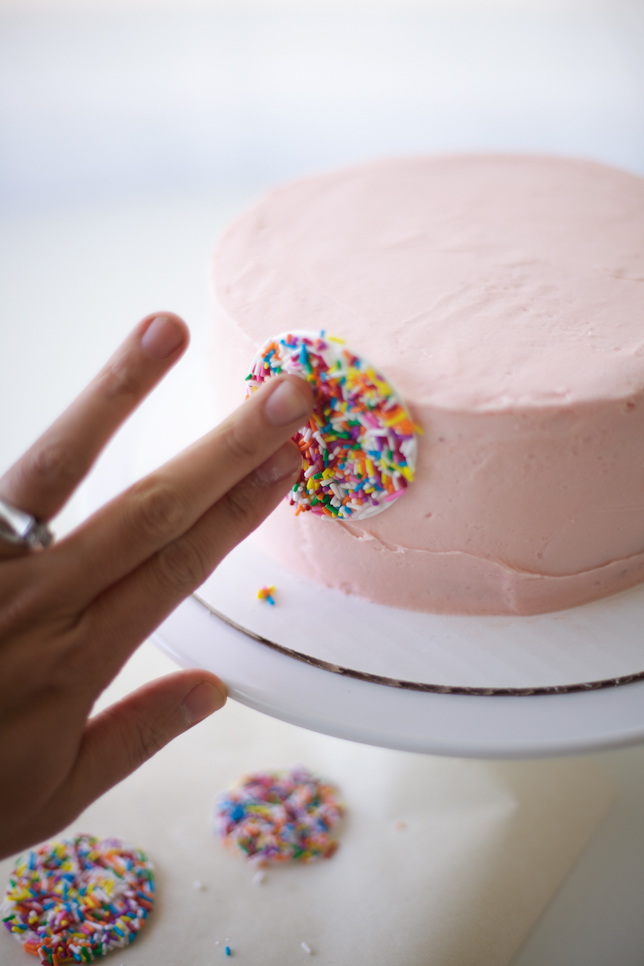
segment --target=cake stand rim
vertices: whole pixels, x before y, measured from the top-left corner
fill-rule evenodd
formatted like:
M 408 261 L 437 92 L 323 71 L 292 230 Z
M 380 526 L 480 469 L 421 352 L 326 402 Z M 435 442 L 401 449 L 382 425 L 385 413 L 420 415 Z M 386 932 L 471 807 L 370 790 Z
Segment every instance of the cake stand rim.
M 223 622 L 189 596 L 154 633 L 152 641 L 182 667 L 205 667 L 221 676 L 231 698 L 254 709 L 297 726 L 347 740 L 416 753 L 468 758 L 519 759 L 563 756 L 604 751 L 644 742 L 644 679 L 622 687 L 533 696 L 501 695 L 486 696 L 410 691 L 336 674 L 273 650 Z
M 240 624 L 227 616 L 194 592 L 191 596 L 202 607 L 225 624 L 262 645 L 287 657 L 335 674 L 383 686 L 426 693 L 447 694 L 480 697 L 525 697 L 584 692 L 628 685 L 644 680 L 644 670 L 611 678 L 604 678 L 564 685 L 521 687 L 452 686 L 390 678 L 386 676 L 358 670 L 323 660 L 280 644 Z

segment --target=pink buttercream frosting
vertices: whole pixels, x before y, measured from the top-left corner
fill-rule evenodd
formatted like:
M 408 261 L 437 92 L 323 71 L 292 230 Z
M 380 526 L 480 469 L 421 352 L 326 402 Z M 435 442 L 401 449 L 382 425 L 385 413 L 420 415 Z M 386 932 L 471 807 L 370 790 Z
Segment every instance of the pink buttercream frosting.
M 298 182 L 276 191 L 231 226 L 220 247 L 215 264 L 215 316 L 219 345 L 225 347 L 216 380 L 228 408 L 244 396 L 244 380 L 257 347 L 271 334 L 291 328 L 326 329 L 380 366 L 400 391 L 423 430 L 415 482 L 393 508 L 361 524 L 298 516 L 282 506 L 259 531 L 261 543 L 286 564 L 327 584 L 396 606 L 439 612 L 528 614 L 571 606 L 621 590 L 644 579 L 644 180 L 598 164 L 542 157 L 460 156 L 385 161 Z

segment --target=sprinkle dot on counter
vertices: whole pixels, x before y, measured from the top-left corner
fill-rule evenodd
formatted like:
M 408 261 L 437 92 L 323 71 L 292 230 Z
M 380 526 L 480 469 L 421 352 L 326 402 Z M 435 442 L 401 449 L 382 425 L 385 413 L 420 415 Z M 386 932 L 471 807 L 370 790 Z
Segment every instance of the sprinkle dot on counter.
M 291 770 L 250 774 L 243 777 L 237 784 L 220 795 L 215 803 L 213 814 L 214 829 L 224 843 L 257 865 L 294 861 L 306 863 L 333 855 L 338 845 L 331 833 L 339 821 L 344 810 L 332 785 L 314 776 L 305 768 L 299 766 Z
M 48 966 L 66 961 L 87 962 L 106 955 L 111 949 L 127 947 L 135 938 L 154 906 L 154 888 L 153 867 L 142 852 L 114 838 L 101 839 L 86 834 L 45 843 L 28 851 L 17 860 L 2 905 L 3 924 L 22 944 L 25 951 L 39 957 L 41 965 Z

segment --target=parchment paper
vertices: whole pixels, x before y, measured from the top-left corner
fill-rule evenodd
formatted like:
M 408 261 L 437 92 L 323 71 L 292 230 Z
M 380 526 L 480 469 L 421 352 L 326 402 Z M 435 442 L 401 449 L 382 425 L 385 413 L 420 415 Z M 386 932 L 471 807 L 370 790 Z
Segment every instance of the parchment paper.
M 505 966 L 587 843 L 614 795 L 606 775 L 589 759 L 495 763 L 442 759 L 369 747 L 305 731 L 229 702 L 225 709 L 177 740 L 73 822 L 72 830 L 117 835 L 145 849 L 156 864 L 159 900 L 146 928 L 131 947 L 108 957 L 116 966 L 208 966 L 229 961 L 223 948 L 229 943 L 234 959 L 249 966 L 288 966 L 311 961 L 332 966 L 393 966 Z M 208 827 L 213 796 L 247 770 L 286 767 L 301 762 L 339 784 L 348 814 L 340 833 L 341 847 L 333 858 L 315 865 L 270 869 L 263 884 L 253 883 L 254 870 L 215 841 Z M 102 705 L 173 665 L 148 644 L 139 651 L 101 700 Z M 8 966 L 32 962 L 8 933 L 0 936 L 0 961 Z M 7 880 L 11 862 L 0 862 L 1 879 Z M 311 957 L 300 945 L 304 941 L 313 951 Z

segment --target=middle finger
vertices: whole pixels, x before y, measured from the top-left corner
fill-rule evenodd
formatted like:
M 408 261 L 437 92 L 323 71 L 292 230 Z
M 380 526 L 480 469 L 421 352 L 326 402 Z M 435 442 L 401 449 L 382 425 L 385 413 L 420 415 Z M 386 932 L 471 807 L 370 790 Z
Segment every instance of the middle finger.
M 34 515 L 40 520 L 48 521 L 59 512 L 84 477 L 111 436 L 178 359 L 188 345 L 188 332 L 185 323 L 171 312 L 145 317 L 84 391 L 7 472 L 0 481 L 0 495 L 24 511 Z
M 293 376 L 282 376 L 268 382 L 219 426 L 185 451 L 110 502 L 58 545 L 58 552 L 66 557 L 66 564 L 58 569 L 76 589 L 75 597 L 80 607 L 87 606 L 96 595 L 126 575 L 162 548 L 188 531 L 203 514 L 237 484 L 279 449 L 307 419 L 314 405 L 311 392 L 305 381 Z

